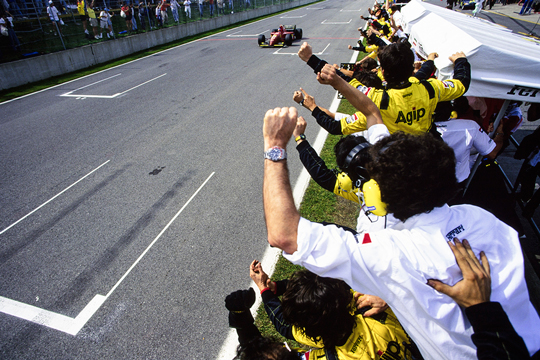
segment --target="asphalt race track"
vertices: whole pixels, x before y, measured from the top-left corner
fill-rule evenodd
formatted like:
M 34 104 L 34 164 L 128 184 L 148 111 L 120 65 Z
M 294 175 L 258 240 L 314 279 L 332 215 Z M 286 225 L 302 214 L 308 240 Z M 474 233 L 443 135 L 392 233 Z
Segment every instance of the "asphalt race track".
M 258 48 L 256 36 L 284 24 L 296 24 L 317 53 L 332 64 L 350 60 L 353 53 L 346 47 L 358 40 L 359 17 L 373 1 L 356 2 L 331 0 L 296 10 L 206 38 L 0 105 L 0 307 L 0 359 L 215 359 L 229 333 L 224 298 L 229 292 L 250 286 L 248 263 L 262 258 L 267 249 L 262 203 L 262 118 L 269 108 L 293 105 L 292 92 L 302 86 L 323 106 L 329 108 L 336 91 L 317 83 L 314 73 L 296 56 L 300 43 L 281 49 Z M 290 176 L 294 184 L 302 169 L 292 142 L 289 149 Z M 320 129 L 306 109 L 298 110 L 309 121 L 307 136 L 313 143 Z

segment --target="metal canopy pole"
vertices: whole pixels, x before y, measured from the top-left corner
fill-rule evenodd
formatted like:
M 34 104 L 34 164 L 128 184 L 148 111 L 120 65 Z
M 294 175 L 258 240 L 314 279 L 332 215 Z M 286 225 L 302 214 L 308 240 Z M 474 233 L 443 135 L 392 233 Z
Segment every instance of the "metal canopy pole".
M 506 99 L 508 100 L 505 100 L 495 120 L 494 125 L 494 129 L 489 135 L 490 138 L 493 139 L 495 135 L 497 129 L 509 105 L 511 100 Z M 483 157 L 479 156 L 476 161 L 467 180 L 466 184 L 463 191 L 464 196 L 469 187 L 473 177 L 481 163 Z

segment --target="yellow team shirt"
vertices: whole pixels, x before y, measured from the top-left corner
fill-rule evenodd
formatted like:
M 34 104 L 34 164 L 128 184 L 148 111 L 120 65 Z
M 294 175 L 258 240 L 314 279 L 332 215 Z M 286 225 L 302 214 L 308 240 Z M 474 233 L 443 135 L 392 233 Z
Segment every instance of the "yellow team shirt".
M 77 4 L 78 13 L 81 15 L 86 15 L 85 8 L 85 1 L 83 0 L 79 0 Z
M 425 133 L 430 130 L 432 123 L 432 117 L 438 102 L 451 100 L 459 97 L 465 92 L 465 88 L 459 80 L 454 79 L 443 81 L 432 79 L 426 80 L 434 89 L 434 97 L 430 98 L 429 93 L 425 86 L 415 77 L 408 78 L 412 85 L 402 89 L 392 89 L 386 90 L 389 101 L 388 105 L 386 109 L 381 109 L 381 102 L 383 98 L 384 90 L 364 87 L 358 80 L 354 79 L 349 82 L 352 86 L 356 87 L 371 99 L 377 106 L 380 110 L 383 121 L 391 134 L 397 131 L 402 131 L 406 133 L 417 134 Z M 346 135 L 366 130 L 367 129 L 365 116 L 359 111 L 354 114 L 340 119 L 342 134 Z
M 89 18 L 93 18 L 96 19 L 96 15 L 93 9 L 91 8 L 87 8 L 87 11 Z
M 375 45 L 369 45 L 365 46 L 365 52 L 369 54 L 367 56 L 376 60 L 377 60 L 377 58 L 379 46 Z
M 404 344 L 410 344 L 411 340 L 405 332 L 395 316 L 391 310 L 387 309 L 384 313 L 379 314 L 380 318 L 364 317 L 361 315 L 356 315 L 356 326 L 344 345 L 335 348 L 339 360 L 353 359 L 356 360 L 401 359 L 412 359 L 410 351 L 406 350 Z M 314 341 L 302 333 L 302 329 L 293 326 L 292 331 L 294 338 L 298 342 L 314 348 L 310 352 L 310 359 L 326 360 L 324 345 L 321 341 Z

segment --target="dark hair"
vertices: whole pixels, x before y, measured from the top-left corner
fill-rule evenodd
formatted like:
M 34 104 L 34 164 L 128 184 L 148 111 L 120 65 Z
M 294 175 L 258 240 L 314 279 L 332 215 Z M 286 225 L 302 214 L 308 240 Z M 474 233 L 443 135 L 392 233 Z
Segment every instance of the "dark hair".
M 379 51 L 378 54 L 379 61 L 384 72 L 385 79 L 390 85 L 399 83 L 408 79 L 413 74 L 414 66 L 414 55 L 408 43 L 403 42 L 399 42 L 388 45 Z
M 355 71 L 357 67 L 358 68 L 366 71 L 370 71 L 376 68 L 377 68 L 378 64 L 376 60 L 370 57 L 366 57 L 360 62 L 356 64 L 355 65 Z
M 363 149 L 351 160 L 349 165 L 346 167 L 345 161 L 349 153 L 358 145 L 369 142 L 362 136 L 348 135 L 348 136 L 341 138 L 334 147 L 334 151 L 336 158 L 336 162 L 338 166 L 343 172 L 347 173 L 353 182 L 354 183 L 361 177 L 369 180 L 369 175 L 366 169 L 367 165 L 371 160 L 371 155 L 369 151 L 369 146 Z
M 383 89 L 383 84 L 381 78 L 375 73 L 371 71 L 367 71 L 362 69 L 360 71 L 353 73 L 353 77 L 357 79 L 360 83 L 368 87 L 372 87 L 378 89 Z
M 458 116 L 458 118 L 460 118 L 467 112 L 469 108 L 469 104 L 468 100 L 466 96 L 461 96 L 453 100 L 452 104 L 453 106 L 453 110 L 457 112 Z
M 282 305 L 284 320 L 298 327 L 308 337 L 315 341 L 322 341 L 325 347 L 331 348 L 343 345 L 351 334 L 356 324 L 355 316 L 351 312 L 353 295 L 345 282 L 336 279 L 320 277 L 306 270 L 302 270 L 295 273 L 288 283 L 287 288 L 282 298 Z
M 265 337 L 259 336 L 254 338 L 244 345 L 239 345 L 237 349 L 237 356 L 232 360 L 298 360 L 298 356 L 295 352 L 291 352 L 286 349 L 283 344 L 275 340 Z
M 433 116 L 433 122 L 441 122 L 450 120 L 451 113 L 453 109 L 452 104 L 450 101 L 442 101 L 437 104 Z
M 396 218 L 403 221 L 415 215 L 431 211 L 433 208 L 442 206 L 454 197 L 458 190 L 458 186 L 455 174 L 455 158 L 454 151 L 447 144 L 428 133 L 420 135 L 414 135 L 397 132 L 382 139 L 372 146 L 370 150 L 373 161 L 368 164 L 368 171 L 372 178 L 378 183 L 381 193 L 381 200 L 386 203 L 388 212 L 393 213 Z

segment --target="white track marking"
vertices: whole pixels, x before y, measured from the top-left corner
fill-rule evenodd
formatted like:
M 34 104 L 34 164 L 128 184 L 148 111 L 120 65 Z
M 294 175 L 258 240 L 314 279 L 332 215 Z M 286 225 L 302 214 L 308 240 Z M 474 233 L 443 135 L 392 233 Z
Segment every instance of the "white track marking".
M 361 12 L 362 10 L 363 9 L 353 10 L 341 9 L 340 12 Z
M 0 312 L 32 322 L 41 325 L 73 335 L 76 335 L 79 331 L 106 300 L 106 296 L 96 295 L 79 314 L 75 319 L 64 315 L 59 314 L 0 296 Z
M 146 254 L 150 249 L 159 239 L 183 211 L 199 192 L 206 184 L 212 177 L 216 172 L 212 172 L 209 177 L 205 180 L 195 192 L 184 205 L 174 216 L 169 222 L 156 237 L 152 242 L 126 272 L 120 279 L 113 287 L 106 296 L 108 298 L 113 292 L 128 275 L 131 271 L 139 262 Z
M 0 230 L 0 235 L 2 234 L 32 214 L 46 205 L 65 192 L 90 175 L 109 162 L 111 160 L 108 160 L 102 164 L 72 184 L 48 200 L 44 203 L 33 210 L 29 213 L 18 220 L 1 231 Z
M 106 79 L 101 80 L 96 82 L 82 87 L 60 95 L 60 96 L 65 97 L 74 97 L 78 99 L 93 98 L 112 99 L 122 95 L 141 86 L 158 79 L 166 75 L 168 73 L 165 73 L 131 88 L 122 92 L 111 95 L 90 95 L 72 94 L 72 93 L 84 88 L 88 87 L 109 79 L 116 76 L 120 75 L 122 74 L 118 74 Z
M 297 52 L 289 53 L 282 53 L 281 50 L 285 49 L 282 47 L 278 49 L 272 54 L 277 55 L 297 55 Z M 318 56 L 323 55 L 326 50 L 330 45 L 330 42 L 321 52 L 315 53 L 313 54 Z
M 282 19 L 289 19 L 302 18 L 308 15 L 306 14 L 299 16 L 285 16 L 279 17 Z
M 49 87 L 45 89 L 39 90 L 32 93 L 20 96 L 13 99 L 2 102 L 0 104 L 1 105 L 5 104 L 21 99 L 53 89 L 58 87 L 63 86 L 76 81 L 100 74 L 104 72 L 108 71 L 142 60 L 156 55 L 157 54 L 168 52 L 184 46 L 216 36 L 231 30 L 227 29 L 227 30 L 198 39 L 167 49 L 161 51 L 154 54 L 151 54 L 122 64 L 87 75 L 56 85 Z M 259 22 L 265 21 L 268 19 L 262 19 L 257 21 L 237 27 L 236 29 L 252 25 Z
M 328 25 L 338 25 L 349 24 L 353 21 L 352 20 L 351 18 L 348 22 L 326 22 L 326 18 L 321 24 Z
M 264 30 L 264 31 L 257 34 L 252 34 L 240 35 L 236 35 L 241 32 L 243 31 L 239 31 L 229 35 L 226 35 L 226 37 L 256 37 L 261 34 L 263 34 L 271 31 L 270 30 L 269 28 L 268 30 Z
M 98 294 L 93 298 L 77 316 L 73 318 L 46 310 L 30 305 L 0 296 L 0 312 L 33 322 L 34 323 L 61 331 L 72 335 L 76 335 L 88 321 L 99 309 L 108 298 L 129 274 L 132 270 L 140 261 L 165 232 L 206 184 L 215 173 L 214 171 L 200 186 L 179 211 L 173 217 L 143 252 L 105 296 Z

